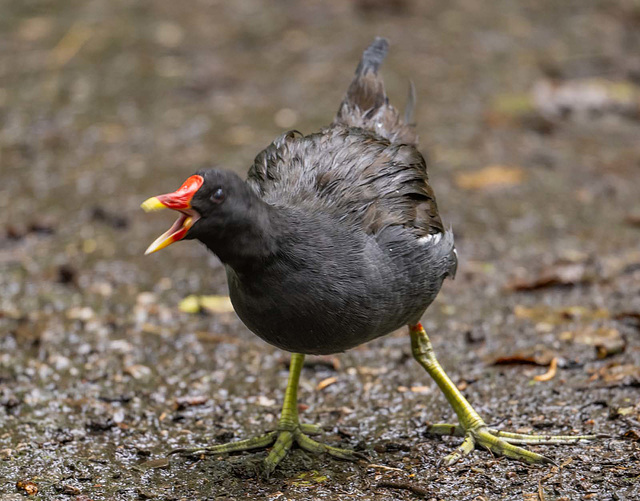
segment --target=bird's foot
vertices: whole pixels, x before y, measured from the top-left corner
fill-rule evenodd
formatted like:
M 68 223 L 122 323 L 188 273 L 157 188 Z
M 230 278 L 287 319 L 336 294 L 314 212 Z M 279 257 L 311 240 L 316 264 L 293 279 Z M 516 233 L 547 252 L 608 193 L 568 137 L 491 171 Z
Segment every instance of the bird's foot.
M 460 421 L 460 425 L 446 424 L 431 425 L 428 429 L 429 433 L 437 435 L 448 435 L 464 437 L 462 444 L 452 453 L 444 458 L 444 463 L 449 466 L 471 453 L 478 446 L 486 449 L 495 454 L 500 455 L 530 463 L 554 463 L 551 460 L 539 454 L 526 450 L 518 445 L 570 444 L 583 440 L 593 440 L 601 437 L 596 435 L 583 435 L 575 436 L 561 435 L 557 436 L 543 435 L 533 435 L 505 432 L 490 428 L 486 424 L 454 384 L 436 359 L 431 343 L 421 324 L 416 324 L 409 327 L 412 344 L 412 352 L 415 359 L 424 367 L 441 389 Z
M 281 422 L 276 432 L 271 432 L 276 434 L 275 442 L 270 452 L 263 462 L 263 471 L 266 476 L 270 475 L 284 458 L 295 443 L 302 449 L 315 454 L 326 453 L 336 458 L 347 460 L 356 461 L 359 459 L 367 459 L 364 455 L 357 452 L 332 446 L 327 445 L 312 439 L 308 435 L 318 434 L 322 431 L 320 427 L 314 425 L 302 424 L 295 422 L 283 423 Z
M 339 459 L 355 461 L 359 459 L 368 459 L 363 454 L 353 451 L 324 444 L 312 439 L 309 435 L 319 434 L 322 430 L 319 426 L 308 424 L 301 424 L 297 422 L 280 423 L 277 430 L 269 432 L 261 436 L 235 442 L 209 447 L 204 447 L 188 449 L 184 448 L 175 449 L 169 453 L 188 456 L 199 455 L 211 455 L 253 450 L 273 446 L 267 457 L 263 461 L 263 473 L 267 476 L 271 474 L 286 455 L 295 443 L 303 450 L 314 453 L 326 453 Z
M 483 422 L 466 428 L 462 425 L 446 424 L 440 424 L 430 425 L 427 429 L 428 434 L 443 436 L 455 436 L 464 437 L 462 444 L 454 451 L 443 458 L 444 464 L 448 466 L 455 463 L 472 452 L 475 448 L 479 446 L 495 454 L 534 464 L 554 463 L 551 459 L 523 448 L 518 445 L 552 445 L 571 444 L 583 440 L 594 440 L 600 436 L 597 435 L 533 435 L 507 432 L 487 427 Z

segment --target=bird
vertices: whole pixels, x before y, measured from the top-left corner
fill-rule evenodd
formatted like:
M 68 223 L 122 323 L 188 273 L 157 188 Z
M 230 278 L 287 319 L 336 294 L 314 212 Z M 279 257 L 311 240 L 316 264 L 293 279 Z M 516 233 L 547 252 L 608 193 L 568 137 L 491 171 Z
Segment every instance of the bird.
M 271 345 L 291 353 L 288 381 L 277 429 L 262 435 L 225 444 L 171 451 L 184 454 L 215 454 L 271 448 L 263 463 L 264 474 L 271 474 L 295 444 L 304 450 L 347 460 L 363 459 L 363 454 L 323 443 L 310 437 L 322 430 L 317 425 L 299 422 L 297 402 L 298 384 L 305 356 L 339 353 L 408 326 L 413 357 L 436 382 L 458 417 L 458 424 L 430 424 L 430 434 L 461 436 L 463 443 L 443 459 L 448 466 L 480 447 L 499 455 L 531 463 L 548 463 L 552 460 L 521 445 L 562 444 L 594 439 L 595 435 L 527 435 L 490 428 L 453 383 L 436 358 L 432 345 L 420 320 L 440 290 L 444 280 L 455 276 L 458 258 L 451 229 L 444 227 L 428 175 L 425 157 L 419 152 L 413 117 L 416 99 L 413 84 L 403 116 L 389 101 L 379 69 L 389 49 L 387 39 L 377 36 L 364 52 L 332 124 L 308 136 L 294 130 L 283 133 L 256 156 L 245 180 L 230 170 L 211 168 L 198 170 L 175 191 L 147 199 L 141 207 L 148 212 L 169 208 L 179 212 L 177 222 L 146 249 L 148 255 L 181 240 L 198 240 L 220 259 L 226 270 L 230 298 L 236 313 L 249 330 Z

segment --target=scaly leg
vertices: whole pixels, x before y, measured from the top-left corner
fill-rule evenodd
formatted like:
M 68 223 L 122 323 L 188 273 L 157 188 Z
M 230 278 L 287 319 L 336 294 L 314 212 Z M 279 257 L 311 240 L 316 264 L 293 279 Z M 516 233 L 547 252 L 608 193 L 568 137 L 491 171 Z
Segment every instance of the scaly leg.
M 228 453 L 263 448 L 274 445 L 263 463 L 264 471 L 267 476 L 274 471 L 276 467 L 288 453 L 294 442 L 304 450 L 315 453 L 327 453 L 334 457 L 347 460 L 367 459 L 362 455 L 356 452 L 323 444 L 311 439 L 308 435 L 320 433 L 320 428 L 314 425 L 304 424 L 299 423 L 297 403 L 297 393 L 300 376 L 305 356 L 301 354 L 292 354 L 289 377 L 280 419 L 276 430 L 260 436 L 236 442 L 209 447 L 186 449 L 182 448 L 173 450 L 170 454 L 179 453 L 185 455 L 212 454 Z
M 447 466 L 453 464 L 463 457 L 468 455 L 476 446 L 480 446 L 496 454 L 501 455 L 531 463 L 553 463 L 549 458 L 516 446 L 527 444 L 565 444 L 574 443 L 581 440 L 594 440 L 597 435 L 566 436 L 532 435 L 505 432 L 489 428 L 450 379 L 436 359 L 431 343 L 422 325 L 418 323 L 409 327 L 411 338 L 413 356 L 424 368 L 435 381 L 445 396 L 458 417 L 460 424 L 437 424 L 429 427 L 428 432 L 438 435 L 448 435 L 464 437 L 463 443 L 453 452 L 445 457 L 444 461 Z

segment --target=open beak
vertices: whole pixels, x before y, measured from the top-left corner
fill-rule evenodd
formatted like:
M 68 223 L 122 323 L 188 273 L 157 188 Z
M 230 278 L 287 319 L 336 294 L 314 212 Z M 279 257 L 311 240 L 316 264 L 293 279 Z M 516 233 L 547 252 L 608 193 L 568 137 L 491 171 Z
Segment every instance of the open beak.
M 179 189 L 174 192 L 149 198 L 141 204 L 141 208 L 146 212 L 150 212 L 168 208 L 180 212 L 179 217 L 170 229 L 157 238 L 145 251 L 145 255 L 155 252 L 164 248 L 175 242 L 184 238 L 190 229 L 201 216 L 191 208 L 191 200 L 195 194 L 205 181 L 200 175 L 193 175 L 187 179 Z

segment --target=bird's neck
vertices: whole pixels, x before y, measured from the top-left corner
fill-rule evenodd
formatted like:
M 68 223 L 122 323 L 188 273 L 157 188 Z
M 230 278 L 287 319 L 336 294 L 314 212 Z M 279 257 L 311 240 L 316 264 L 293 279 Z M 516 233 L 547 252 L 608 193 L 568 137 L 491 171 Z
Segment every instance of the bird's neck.
M 278 211 L 256 197 L 248 209 L 240 215 L 225 223 L 224 227 L 206 236 L 198 238 L 225 264 L 230 267 L 238 274 L 250 273 L 257 268 L 262 266 L 276 254 L 278 246 Z

